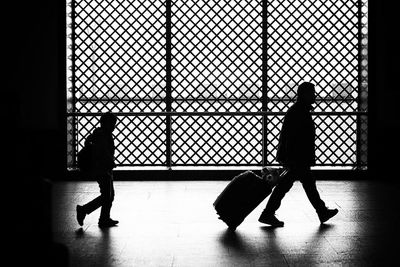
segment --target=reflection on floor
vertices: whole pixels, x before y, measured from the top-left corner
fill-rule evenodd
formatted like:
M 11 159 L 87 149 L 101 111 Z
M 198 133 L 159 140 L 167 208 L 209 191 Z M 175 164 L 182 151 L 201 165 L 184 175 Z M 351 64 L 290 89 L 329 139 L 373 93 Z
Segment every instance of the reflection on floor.
M 83 228 L 76 223 L 75 208 L 77 204 L 83 204 L 98 195 L 98 188 L 96 182 L 61 182 L 53 184 L 53 228 L 55 240 L 68 246 L 70 255 L 70 266 L 258 266 L 331 265 L 374 266 L 398 262 L 394 254 L 393 242 L 398 236 L 398 231 L 394 228 L 399 222 L 398 208 L 393 200 L 399 198 L 400 187 L 382 183 L 361 181 L 319 181 L 317 185 L 322 197 L 328 206 L 338 208 L 340 213 L 325 224 L 321 225 L 299 182 L 296 182 L 291 191 L 287 194 L 276 216 L 285 222 L 285 226 L 281 228 L 272 228 L 260 224 L 257 220 L 268 198 L 250 214 L 235 232 L 228 231 L 226 225 L 218 219 L 212 205 L 213 202 L 229 181 L 172 181 L 168 182 L 116 181 L 115 186 L 116 195 L 111 216 L 121 222 L 118 226 L 103 230 L 97 226 L 98 210 L 87 216 Z

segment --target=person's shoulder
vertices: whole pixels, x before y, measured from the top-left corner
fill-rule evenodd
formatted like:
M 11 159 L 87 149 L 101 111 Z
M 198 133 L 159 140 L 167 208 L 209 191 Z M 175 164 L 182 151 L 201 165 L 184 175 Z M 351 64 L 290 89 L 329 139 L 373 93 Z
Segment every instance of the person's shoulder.
M 304 119 L 304 115 L 305 115 L 304 109 L 300 104 L 296 102 L 291 106 L 289 107 L 287 112 L 286 114 L 286 118 L 291 121 L 298 122 L 302 121 Z
M 305 114 L 309 113 L 309 111 L 304 105 L 297 102 L 293 104 L 288 110 L 288 112 L 298 114 Z
M 296 103 L 295 103 L 291 105 L 288 109 L 286 113 L 288 116 L 292 116 L 293 114 L 297 113 L 298 108 Z
M 92 135 L 94 136 L 98 135 L 102 133 L 102 129 L 99 127 L 98 127 L 94 129 Z
M 93 131 L 92 135 L 95 140 L 100 139 L 105 137 L 105 133 L 103 129 L 100 127 L 97 128 L 96 127 L 94 131 Z

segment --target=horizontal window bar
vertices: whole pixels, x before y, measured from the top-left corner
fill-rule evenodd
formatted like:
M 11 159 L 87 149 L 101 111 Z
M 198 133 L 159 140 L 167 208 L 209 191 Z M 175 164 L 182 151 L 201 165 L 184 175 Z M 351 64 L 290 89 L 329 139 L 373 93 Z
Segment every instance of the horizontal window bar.
M 117 116 L 168 116 L 166 115 L 175 116 L 264 116 L 285 115 L 287 112 L 265 112 L 261 111 L 259 112 L 119 112 L 114 114 Z M 339 115 L 346 116 L 368 116 L 368 112 L 360 112 L 311 112 L 311 115 L 319 115 L 328 116 L 330 115 L 335 116 Z M 100 116 L 104 114 L 100 112 L 82 113 L 67 113 L 67 117 L 82 116 Z
M 89 98 L 84 97 L 80 98 L 76 98 L 76 101 L 89 102 L 97 102 L 101 101 L 106 102 L 118 102 L 141 101 L 145 102 L 150 101 L 166 101 L 166 98 Z M 262 98 L 172 98 L 172 101 L 182 101 L 186 102 L 191 101 L 204 101 L 206 102 L 217 101 L 262 101 Z M 358 98 L 342 98 L 338 97 L 336 98 L 331 98 L 325 97 L 327 98 L 317 98 L 315 102 L 343 102 L 343 101 L 347 102 L 358 101 Z M 295 101 L 295 98 L 267 98 L 268 102 L 291 102 Z

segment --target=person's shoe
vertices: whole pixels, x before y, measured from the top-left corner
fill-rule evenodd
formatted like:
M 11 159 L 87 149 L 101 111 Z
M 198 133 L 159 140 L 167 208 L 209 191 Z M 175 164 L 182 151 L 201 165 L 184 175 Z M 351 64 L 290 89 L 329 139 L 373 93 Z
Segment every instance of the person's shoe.
M 338 213 L 338 209 L 327 209 L 322 212 L 318 213 L 318 216 L 321 223 L 322 224 L 334 216 Z
M 262 213 L 258 221 L 265 224 L 268 224 L 274 227 L 282 227 L 284 226 L 284 222 L 277 219 L 275 215 L 273 214 L 268 214 Z
M 82 226 L 83 226 L 83 223 L 86 216 L 86 212 L 84 211 L 82 206 L 78 205 L 76 206 L 77 220 L 79 225 Z
M 99 227 L 103 228 L 104 227 L 111 227 L 116 225 L 120 222 L 116 220 L 113 220 L 110 218 L 107 219 L 103 219 L 99 220 L 99 224 L 98 222 Z

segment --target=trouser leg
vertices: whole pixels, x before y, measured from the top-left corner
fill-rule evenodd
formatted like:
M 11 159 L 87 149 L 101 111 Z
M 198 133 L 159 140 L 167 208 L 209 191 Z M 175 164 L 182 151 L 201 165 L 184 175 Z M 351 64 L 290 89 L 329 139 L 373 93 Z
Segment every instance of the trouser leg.
M 82 206 L 85 213 L 88 214 L 92 213 L 95 210 L 102 206 L 103 200 L 101 195 L 100 195 L 86 204 Z
M 324 202 L 321 198 L 316 186 L 316 181 L 314 177 L 312 175 L 310 169 L 305 169 L 300 171 L 299 172 L 300 180 L 304 189 L 305 192 L 310 202 L 316 211 L 318 213 L 326 209 L 325 203 Z
M 106 177 L 109 178 L 99 183 L 100 187 L 101 195 L 102 199 L 102 203 L 100 215 L 100 220 L 109 219 L 110 217 L 110 212 L 114 198 L 115 193 L 114 192 L 113 182 L 112 177 Z
M 85 213 L 88 214 L 92 213 L 94 211 L 100 207 L 101 207 L 101 211 L 100 216 L 101 219 L 106 219 L 110 217 L 110 211 L 114 197 L 114 190 L 112 176 L 108 175 L 104 175 L 100 178 L 99 178 L 98 182 L 100 189 L 100 196 L 97 197 L 86 204 L 82 206 Z
M 262 213 L 269 214 L 274 214 L 276 210 L 280 207 L 282 199 L 283 199 L 286 193 L 290 190 L 293 185 L 294 181 L 294 177 L 292 173 L 289 170 L 289 173 L 277 184 L 270 197 L 268 201 L 265 209 Z

